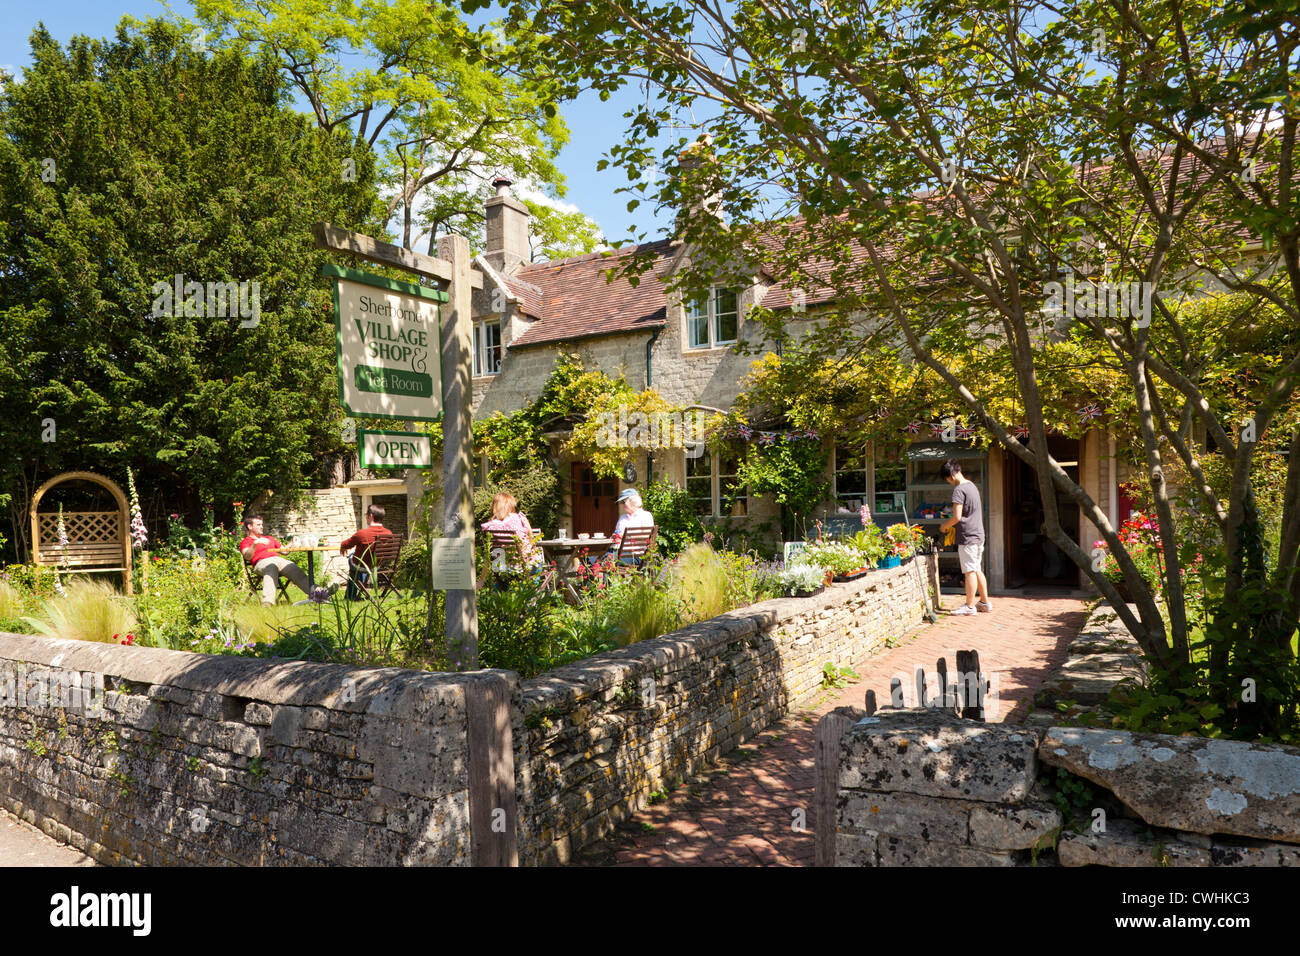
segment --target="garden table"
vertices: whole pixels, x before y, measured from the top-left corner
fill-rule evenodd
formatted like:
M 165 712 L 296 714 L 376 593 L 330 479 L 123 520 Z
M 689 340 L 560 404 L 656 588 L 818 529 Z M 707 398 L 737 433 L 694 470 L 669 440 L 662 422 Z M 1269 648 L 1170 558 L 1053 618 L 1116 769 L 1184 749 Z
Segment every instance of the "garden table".
M 609 550 L 613 543 L 612 538 L 603 535 L 589 538 L 561 538 L 541 540 L 534 543 L 542 548 L 547 562 L 553 561 L 556 566 L 555 586 L 563 586 L 571 603 L 578 603 L 579 598 L 576 590 L 570 582 L 570 578 L 574 576 L 573 568 L 575 556 L 579 550 L 588 549 L 602 553 Z
M 314 587 L 316 582 L 314 571 L 314 553 L 319 552 L 338 552 L 338 544 L 332 545 L 310 546 L 300 545 L 282 546 L 279 550 L 279 554 L 306 553 L 308 566 L 307 571 L 309 580 Z

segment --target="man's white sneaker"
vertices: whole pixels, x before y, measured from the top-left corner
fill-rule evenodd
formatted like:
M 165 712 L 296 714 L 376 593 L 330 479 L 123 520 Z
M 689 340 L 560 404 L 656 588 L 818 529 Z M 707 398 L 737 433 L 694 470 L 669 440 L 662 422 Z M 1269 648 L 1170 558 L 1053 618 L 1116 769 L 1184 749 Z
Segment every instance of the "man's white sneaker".
M 970 605 L 962 604 L 947 613 L 954 615 L 973 615 L 977 613 L 976 608 Z
M 991 602 L 977 602 L 976 609 L 979 612 L 991 612 L 992 609 Z

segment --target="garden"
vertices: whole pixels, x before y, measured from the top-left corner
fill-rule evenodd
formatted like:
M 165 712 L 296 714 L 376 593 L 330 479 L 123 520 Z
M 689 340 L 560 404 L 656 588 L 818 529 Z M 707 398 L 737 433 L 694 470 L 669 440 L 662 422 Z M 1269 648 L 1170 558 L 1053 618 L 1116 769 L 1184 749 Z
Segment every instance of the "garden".
M 436 671 L 448 669 L 444 640 L 444 594 L 428 587 L 429 548 L 427 536 L 408 543 L 399 560 L 396 590 L 382 598 L 363 592 L 361 600 L 347 601 L 343 591 L 328 592 L 326 572 L 319 568 L 311 597 L 294 604 L 263 605 L 250 587 L 237 545 L 240 535 L 213 523 L 210 510 L 195 529 L 171 514 L 164 541 L 151 548 L 137 508 L 133 508 L 134 595 L 122 594 L 108 581 L 53 566 L 11 565 L 0 571 L 0 630 L 133 646 L 274 659 L 297 659 L 371 666 L 394 666 Z M 637 568 L 579 560 L 576 583 L 577 603 L 569 603 L 537 573 L 490 572 L 486 547 L 477 556 L 484 586 L 478 592 L 480 665 L 515 670 L 526 678 L 599 652 L 657 636 L 772 597 L 814 594 L 833 581 L 849 580 L 910 558 L 924 544 L 920 529 L 901 524 L 882 531 L 864 510 L 862 531 L 837 538 L 817 537 L 784 561 L 764 558 L 753 550 L 734 550 L 707 531 L 698 542 L 669 528 L 656 550 Z M 658 491 L 662 500 L 686 494 L 669 486 Z M 664 516 L 688 511 L 665 507 Z

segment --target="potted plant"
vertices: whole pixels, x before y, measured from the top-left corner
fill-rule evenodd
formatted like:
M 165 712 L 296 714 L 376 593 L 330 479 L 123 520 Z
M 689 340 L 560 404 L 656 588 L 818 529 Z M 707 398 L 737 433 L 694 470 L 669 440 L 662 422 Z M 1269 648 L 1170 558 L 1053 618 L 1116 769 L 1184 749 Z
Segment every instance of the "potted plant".
M 878 566 L 884 568 L 897 566 L 915 555 L 926 534 L 921 526 L 910 526 L 902 522 L 889 527 L 886 532 L 887 553 Z
M 818 565 L 800 562 L 794 563 L 777 574 L 777 583 L 782 592 L 790 596 L 806 596 L 820 592 L 831 579 L 832 575 L 824 568 Z
M 856 547 L 846 542 L 832 542 L 819 540 L 809 544 L 807 548 L 802 554 L 807 561 L 822 567 L 831 572 L 835 581 L 851 580 L 866 572 L 861 552 Z

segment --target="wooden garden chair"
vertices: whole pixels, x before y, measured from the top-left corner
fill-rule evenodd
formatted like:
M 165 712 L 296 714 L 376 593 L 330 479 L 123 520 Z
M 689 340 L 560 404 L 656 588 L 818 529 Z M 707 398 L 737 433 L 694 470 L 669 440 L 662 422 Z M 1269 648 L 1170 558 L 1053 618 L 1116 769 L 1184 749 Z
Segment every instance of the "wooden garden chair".
M 255 597 L 261 598 L 264 575 L 255 572 L 253 565 L 244 560 L 244 565 L 250 587 Z M 286 576 L 279 575 L 277 581 L 277 594 L 273 603 L 278 604 L 282 598 L 286 604 L 293 604 L 287 592 L 287 588 L 290 582 Z
M 522 543 L 518 535 L 511 531 L 495 530 L 487 530 L 490 537 L 490 557 L 488 574 L 520 574 L 530 572 L 535 566 L 524 559 Z M 541 569 L 544 587 L 550 588 L 554 586 L 554 569 L 542 564 Z M 482 587 L 487 575 L 477 585 Z M 541 533 L 534 528 L 535 536 Z
M 381 600 L 389 594 L 397 590 L 396 577 L 401 551 L 406 537 L 401 534 L 382 535 L 374 539 L 366 559 L 351 558 L 354 575 L 358 570 L 365 575 L 356 577 L 356 588 L 373 593 L 377 588 L 377 600 Z

